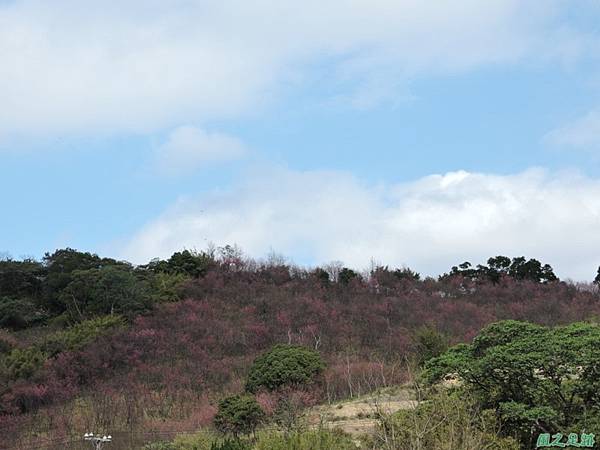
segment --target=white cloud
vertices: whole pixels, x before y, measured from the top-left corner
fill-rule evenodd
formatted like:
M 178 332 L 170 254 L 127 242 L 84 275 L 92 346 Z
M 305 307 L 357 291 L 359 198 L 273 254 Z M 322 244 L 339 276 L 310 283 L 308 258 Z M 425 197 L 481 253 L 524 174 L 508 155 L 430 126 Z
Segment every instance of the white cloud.
M 354 103 L 362 107 L 386 98 L 386 92 L 369 93 L 369 85 L 395 89 L 405 79 L 417 73 L 458 72 L 488 64 L 508 63 L 540 57 L 561 57 L 562 48 L 568 48 L 569 55 L 576 54 L 577 33 L 567 32 L 559 24 L 561 0 L 533 2 L 518 0 L 441 0 L 433 3 L 420 0 L 341 0 L 296 2 L 276 0 L 227 0 L 125 1 L 19 0 L 0 4 L 0 134 L 147 132 L 168 129 L 181 124 L 253 113 L 274 99 L 285 84 L 301 83 L 302 73 L 327 61 L 333 78 L 347 81 L 358 90 Z
M 563 126 L 552 131 L 545 136 L 545 141 L 552 145 L 590 151 L 596 151 L 600 150 L 600 111 L 592 111 L 587 114 Z
M 496 254 L 534 257 L 552 264 L 561 276 L 591 280 L 600 262 L 600 233 L 600 180 L 565 173 L 557 174 L 535 169 L 507 176 L 460 172 L 428 176 L 407 184 L 368 186 L 348 174 L 337 172 L 297 172 L 280 168 L 252 174 L 236 188 L 218 192 L 193 200 L 182 200 L 138 232 L 126 246 L 123 256 L 137 262 L 144 262 L 156 256 L 164 257 L 181 248 L 203 248 L 209 241 L 220 245 L 236 243 L 252 256 L 263 256 L 271 248 L 297 260 L 314 263 L 341 260 L 354 267 L 365 268 L 371 257 L 386 264 L 397 265 L 407 264 L 424 273 L 436 275 L 465 260 L 478 263 Z
M 220 133 L 210 133 L 192 126 L 182 126 L 173 130 L 166 141 L 157 148 L 154 163 L 158 172 L 167 175 L 173 176 L 191 173 L 197 169 L 211 164 L 239 159 L 243 156 L 246 150 L 243 144 L 236 138 Z

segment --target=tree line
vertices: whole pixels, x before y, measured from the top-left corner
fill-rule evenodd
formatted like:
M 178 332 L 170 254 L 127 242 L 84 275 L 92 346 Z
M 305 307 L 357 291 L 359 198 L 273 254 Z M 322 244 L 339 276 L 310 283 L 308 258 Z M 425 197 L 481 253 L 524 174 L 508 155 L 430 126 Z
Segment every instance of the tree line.
M 287 264 L 282 260 L 265 264 L 243 258 L 237 247 L 226 246 L 201 252 L 186 250 L 177 252 L 167 259 L 155 259 L 144 265 L 135 266 L 130 263 L 68 248 L 45 254 L 42 260 L 5 258 L 0 260 L 0 327 L 16 330 L 39 325 L 53 324 L 64 326 L 106 314 L 119 314 L 129 319 L 149 311 L 156 303 L 180 300 L 179 287 L 187 280 L 205 276 L 210 270 L 218 270 L 224 266 L 266 273 L 266 267 L 284 277 L 312 277 L 323 283 L 348 285 L 354 282 L 367 283 L 380 278 L 391 277 L 400 280 L 423 281 L 420 274 L 408 268 L 390 269 L 386 266 L 376 267 L 366 275 L 337 263 L 311 269 L 303 269 Z M 489 281 L 497 284 L 503 279 L 526 280 L 538 283 L 550 283 L 559 281 L 551 266 L 532 258 L 497 256 L 488 259 L 487 264 L 473 266 L 468 261 L 453 267 L 449 272 L 440 276 L 439 280 L 456 278 L 467 279 L 473 282 Z M 600 267 L 595 281 L 600 283 Z

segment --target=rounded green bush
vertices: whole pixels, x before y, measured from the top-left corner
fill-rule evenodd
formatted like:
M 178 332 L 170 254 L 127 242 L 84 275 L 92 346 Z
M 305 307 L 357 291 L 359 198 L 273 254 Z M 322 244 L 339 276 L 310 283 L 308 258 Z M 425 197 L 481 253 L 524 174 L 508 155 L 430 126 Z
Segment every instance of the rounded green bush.
M 217 429 L 224 433 L 231 433 L 235 435 L 249 433 L 254 431 L 264 418 L 264 413 L 254 397 L 249 395 L 235 395 L 226 398 L 220 401 L 218 407 L 218 411 L 214 419 L 214 424 Z
M 319 353 L 306 347 L 280 344 L 275 346 L 268 352 L 256 358 L 250 369 L 247 379 L 246 386 L 246 390 L 250 392 L 255 392 L 262 388 L 269 390 L 274 390 L 283 386 L 306 384 L 312 381 L 314 377 L 323 371 L 325 365 Z

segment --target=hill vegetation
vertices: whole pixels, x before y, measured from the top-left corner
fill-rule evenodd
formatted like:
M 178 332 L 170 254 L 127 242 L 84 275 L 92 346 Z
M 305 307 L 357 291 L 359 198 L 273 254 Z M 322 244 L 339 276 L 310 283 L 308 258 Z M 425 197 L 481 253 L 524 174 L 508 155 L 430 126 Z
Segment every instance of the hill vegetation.
M 0 430 L 13 448 L 30 448 L 70 439 L 88 430 L 169 435 L 211 426 L 225 398 L 237 398 L 259 420 L 250 398 L 255 399 L 267 421 L 293 434 L 293 425 L 303 410 L 319 403 L 331 403 L 407 382 L 410 367 L 425 365 L 430 380 L 442 377 L 453 361 L 466 361 L 478 367 L 482 364 L 526 364 L 507 359 L 513 345 L 527 353 L 536 350 L 537 341 L 502 342 L 503 329 L 483 328 L 501 320 L 525 321 L 546 339 L 529 360 L 528 370 L 542 370 L 534 361 L 544 361 L 549 352 L 560 352 L 566 362 L 580 346 L 560 347 L 561 338 L 584 336 L 592 343 L 598 339 L 592 325 L 573 325 L 555 332 L 553 326 L 600 318 L 600 299 L 595 285 L 576 285 L 558 280 L 549 265 L 523 258 L 492 257 L 486 265 L 461 264 L 438 278 L 423 278 L 412 270 L 377 267 L 362 275 L 337 263 L 314 269 L 298 268 L 277 257 L 264 262 L 244 258 L 237 248 L 226 247 L 204 252 L 179 251 L 170 258 L 139 266 L 70 249 L 59 250 L 39 260 L 0 260 L 0 355 Z M 572 406 L 547 401 L 551 392 L 563 394 L 572 385 L 563 381 L 542 396 L 534 373 L 527 398 L 504 392 L 504 397 L 487 398 L 473 387 L 468 393 L 475 407 L 492 410 L 517 440 L 530 439 L 521 431 L 532 424 L 524 420 L 534 407 L 553 408 L 552 416 L 539 424 L 540 429 L 576 424 L 598 399 L 580 386 Z M 471 379 L 453 367 L 470 387 Z M 577 366 L 586 367 L 578 356 Z

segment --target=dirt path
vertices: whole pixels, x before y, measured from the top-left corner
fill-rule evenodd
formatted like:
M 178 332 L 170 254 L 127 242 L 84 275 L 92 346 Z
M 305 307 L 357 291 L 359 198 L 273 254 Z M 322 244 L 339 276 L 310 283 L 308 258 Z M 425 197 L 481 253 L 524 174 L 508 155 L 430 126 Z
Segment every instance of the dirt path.
M 356 435 L 372 432 L 377 424 L 376 415 L 380 413 L 389 414 L 401 410 L 414 409 L 418 403 L 414 398 L 414 394 L 409 388 L 399 388 L 394 391 L 366 396 L 332 405 L 324 405 L 314 408 L 309 417 L 310 423 L 315 424 L 321 423 L 330 428 L 339 428 L 350 434 Z

